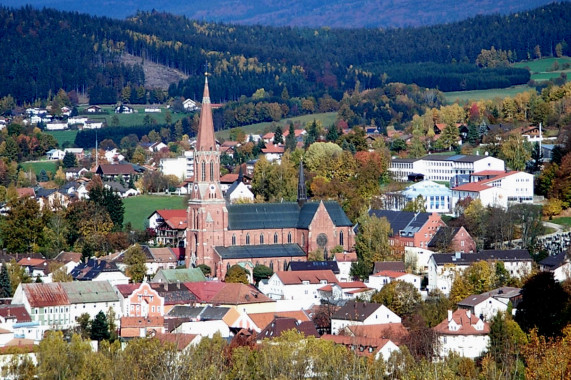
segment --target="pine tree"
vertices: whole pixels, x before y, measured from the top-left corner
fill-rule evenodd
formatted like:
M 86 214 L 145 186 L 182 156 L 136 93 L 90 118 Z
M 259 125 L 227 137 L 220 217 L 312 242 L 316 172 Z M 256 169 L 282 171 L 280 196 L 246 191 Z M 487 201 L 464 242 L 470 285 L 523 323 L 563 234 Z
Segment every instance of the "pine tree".
M 75 167 L 77 166 L 77 162 L 75 154 L 72 153 L 68 151 L 69 152 L 66 152 L 62 162 L 63 162 L 64 169 L 65 168 L 70 168 Z
M 0 271 L 0 298 L 6 298 L 11 296 L 11 291 L 12 289 L 9 274 L 7 268 L 6 262 L 2 262 L 2 267 Z
M 335 125 L 331 125 L 326 136 L 326 140 L 329 142 L 336 142 L 339 137 L 339 132 L 336 126 Z
M 294 151 L 297 145 L 297 143 L 295 135 L 295 130 L 293 124 L 294 123 L 290 123 L 289 128 L 288 135 L 286 136 L 285 145 L 286 150 L 293 151 Z
M 103 340 L 109 340 L 110 337 L 109 326 L 106 315 L 103 311 L 100 311 L 92 322 L 91 325 L 91 334 L 90 336 L 92 340 L 102 341 Z
M 283 133 L 281 127 L 278 125 L 275 130 L 274 135 L 273 143 L 274 145 L 283 144 Z

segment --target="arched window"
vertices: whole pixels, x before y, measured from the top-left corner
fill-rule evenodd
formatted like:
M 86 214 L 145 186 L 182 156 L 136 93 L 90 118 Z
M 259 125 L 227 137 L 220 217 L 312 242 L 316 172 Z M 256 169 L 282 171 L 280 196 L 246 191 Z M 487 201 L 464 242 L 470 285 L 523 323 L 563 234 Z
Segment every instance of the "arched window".
M 236 237 L 234 233 L 232 236 L 232 244 L 233 246 L 236 245 Z
M 211 161 L 210 164 L 210 181 L 214 181 L 215 180 L 214 175 L 214 162 Z
M 283 265 L 283 270 L 286 271 L 287 269 L 287 265 L 288 267 L 287 263 L 288 262 L 284 260 Z
M 278 244 L 278 236 L 277 231 L 274 235 L 274 244 Z
M 201 181 L 203 181 L 204 182 L 206 178 L 206 163 L 203 161 L 201 164 Z
M 339 238 L 339 245 L 343 246 L 344 244 L 344 236 L 343 231 L 340 231 Z
M 306 234 L 302 233 L 301 240 L 301 246 L 304 247 L 305 245 L 305 235 Z
M 289 245 L 290 244 L 292 243 L 292 236 L 290 231 L 288 234 L 287 240 Z
M 264 235 L 262 234 L 260 234 L 260 236 L 259 240 L 260 244 L 264 244 Z
M 250 243 L 250 237 L 249 232 L 246 236 L 246 245 L 249 245 Z
M 274 268 L 274 264 L 273 261 L 271 261 L 269 266 L 272 270 L 272 272 Z
M 230 263 L 227 263 L 227 272 L 229 270 L 231 266 L 230 267 Z

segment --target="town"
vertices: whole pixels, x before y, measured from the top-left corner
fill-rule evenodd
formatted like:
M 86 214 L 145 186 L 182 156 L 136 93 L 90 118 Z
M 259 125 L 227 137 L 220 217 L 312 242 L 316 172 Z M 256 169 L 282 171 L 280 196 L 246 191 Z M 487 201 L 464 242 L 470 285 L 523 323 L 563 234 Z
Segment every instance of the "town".
M 0 97 L 0 377 L 8 379 L 143 379 L 430 378 L 567 378 L 571 371 L 571 82 L 566 82 L 571 50 L 563 40 L 548 59 L 541 56 L 541 47 L 529 65 L 549 59 L 551 70 L 562 74 L 537 90 L 529 84 L 526 91 L 491 99 L 446 101 L 441 91 L 397 82 L 361 88 L 358 80 L 337 99 L 325 91 L 319 96 L 290 96 L 287 85 L 278 93 L 261 88 L 232 101 L 217 93 L 224 85 L 220 70 L 200 72 L 201 97 L 169 96 L 170 90 L 134 85 L 144 66 L 122 67 L 133 80 L 115 93 L 59 89 L 44 99 L 20 102 L 9 95 Z M 491 68 L 508 63 L 508 52 L 493 47 L 478 54 L 476 63 Z

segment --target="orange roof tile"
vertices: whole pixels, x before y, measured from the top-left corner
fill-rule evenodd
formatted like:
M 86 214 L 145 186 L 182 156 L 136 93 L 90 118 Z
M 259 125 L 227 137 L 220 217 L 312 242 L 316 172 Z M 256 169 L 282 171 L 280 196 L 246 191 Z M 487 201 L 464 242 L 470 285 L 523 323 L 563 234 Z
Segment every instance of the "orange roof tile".
M 18 188 L 16 189 L 18 197 L 20 198 L 29 196 L 30 197 L 35 197 L 35 192 L 33 188 Z
M 380 339 L 378 338 L 389 339 L 398 345 L 402 344 L 405 339 L 409 336 L 408 330 L 400 323 L 390 323 L 386 324 L 358 325 L 347 326 L 347 328 L 353 335 L 367 338 Z
M 340 262 L 354 262 L 358 260 L 356 252 L 349 252 L 345 253 L 336 253 L 335 256 L 335 261 Z
M 214 304 L 225 305 L 229 305 L 250 304 L 255 303 L 276 302 L 269 298 L 251 285 L 240 284 L 236 283 L 225 283 L 224 285 L 210 301 Z
M 192 341 L 199 336 L 194 334 L 172 333 L 157 333 L 154 337 L 163 343 L 167 343 L 174 344 L 178 351 L 182 351 L 192 343 Z
M 18 264 L 22 266 L 38 266 L 42 265 L 47 261 L 44 259 L 32 258 L 28 257 L 26 258 L 24 258 L 19 261 Z
M 447 335 L 487 335 L 490 331 L 490 327 L 488 323 L 484 322 L 484 326 L 482 330 L 476 330 L 475 325 L 479 322 L 479 318 L 472 313 L 468 317 L 468 311 L 464 309 L 458 309 L 451 315 L 454 322 L 460 326 L 457 330 L 449 330 L 449 322 L 447 318 L 439 324 L 433 328 L 435 332 L 440 334 Z
M 240 174 L 233 173 L 229 173 L 224 175 L 220 178 L 220 183 L 233 183 L 238 179 L 239 175 Z
M 184 286 L 188 288 L 196 297 L 198 302 L 206 303 L 210 303 L 212 298 L 225 286 L 225 283 L 218 281 L 202 281 L 204 282 L 184 283 Z
M 465 184 L 456 187 L 451 190 L 457 191 L 478 192 L 491 189 L 492 187 L 482 182 L 473 182 Z
M 373 275 L 376 276 L 381 276 L 393 278 L 397 278 L 407 274 L 406 272 L 402 272 L 389 270 L 383 270 Z
M 164 323 L 164 317 L 160 316 L 156 317 L 121 317 L 121 328 L 130 328 L 151 327 L 158 327 L 162 328 Z

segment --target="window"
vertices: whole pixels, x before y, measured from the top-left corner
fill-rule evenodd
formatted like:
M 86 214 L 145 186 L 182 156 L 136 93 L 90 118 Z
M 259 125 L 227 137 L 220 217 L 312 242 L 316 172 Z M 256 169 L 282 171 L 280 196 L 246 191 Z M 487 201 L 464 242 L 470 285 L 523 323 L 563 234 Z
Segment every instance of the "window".
M 274 266 L 274 265 L 273 261 L 271 262 L 270 263 L 270 270 L 271 268 L 273 272 Z
M 274 235 L 274 244 L 278 244 L 278 235 L 276 232 Z
M 343 231 L 340 231 L 339 236 L 339 245 L 343 246 L 344 244 L 344 235 Z
M 249 245 L 250 243 L 250 237 L 249 232 L 246 236 L 246 245 Z
M 260 234 L 259 242 L 260 244 L 264 244 L 264 235 L 262 234 Z
M 206 175 L 206 166 L 205 162 L 202 162 L 201 165 L 201 181 L 203 181 L 204 182 L 206 178 L 205 179 Z
M 211 160 L 210 165 L 210 181 L 214 181 L 214 164 Z
M 227 263 L 227 272 L 230 268 L 230 263 Z
M 290 231 L 288 234 L 287 240 L 289 245 L 290 243 L 291 245 L 292 240 L 292 236 Z
M 233 246 L 236 245 L 236 235 L 234 234 L 233 233 L 231 243 Z

